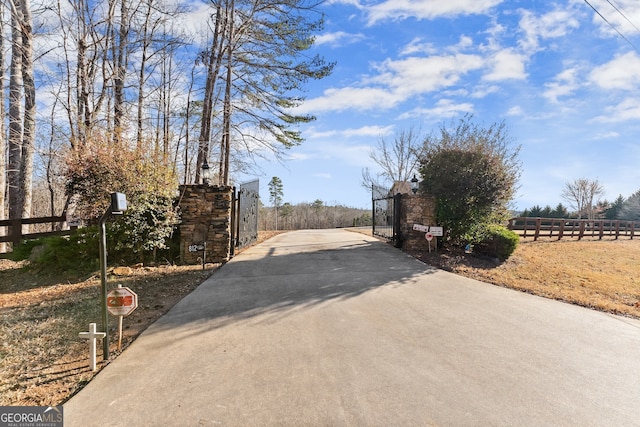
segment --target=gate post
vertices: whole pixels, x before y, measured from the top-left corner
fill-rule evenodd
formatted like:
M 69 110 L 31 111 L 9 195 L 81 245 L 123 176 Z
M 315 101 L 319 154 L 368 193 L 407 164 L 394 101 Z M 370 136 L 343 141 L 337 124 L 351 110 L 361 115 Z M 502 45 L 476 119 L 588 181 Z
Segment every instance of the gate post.
M 401 212 L 402 194 L 398 192 L 393 198 L 393 240 L 395 248 L 402 248 L 403 242 L 403 238 L 401 230 Z
M 238 243 L 237 239 L 239 234 L 239 220 L 238 215 L 239 211 L 238 207 L 239 197 L 237 197 L 236 188 L 232 186 L 231 193 L 231 226 L 230 249 L 230 257 L 233 257 L 235 254 L 235 248 Z
M 180 234 L 180 257 L 182 262 L 188 264 L 199 264 L 205 257 L 204 248 L 206 248 L 206 262 L 223 263 L 229 261 L 231 248 L 231 219 L 233 192 L 230 186 L 212 186 L 201 184 L 180 186 L 181 199 L 179 204 L 181 213 Z

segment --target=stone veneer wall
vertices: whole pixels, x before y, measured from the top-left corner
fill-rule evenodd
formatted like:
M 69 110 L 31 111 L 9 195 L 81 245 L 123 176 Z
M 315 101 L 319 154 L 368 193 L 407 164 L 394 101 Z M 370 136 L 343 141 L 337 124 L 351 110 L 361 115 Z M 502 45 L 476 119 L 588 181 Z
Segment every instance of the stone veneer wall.
M 181 261 L 186 264 L 197 264 L 202 262 L 203 251 L 189 252 L 189 245 L 202 245 L 206 241 L 206 262 L 225 262 L 230 259 L 231 243 L 231 219 L 233 188 L 229 186 L 191 185 L 184 185 L 179 187 L 181 198 L 179 202 L 181 216 L 180 233 L 180 249 Z
M 413 225 L 417 224 L 433 226 L 437 225 L 435 221 L 435 199 L 431 196 L 407 194 L 403 194 L 401 198 L 400 219 L 401 248 L 406 250 L 427 251 L 429 250 L 428 242 L 425 238 L 425 233 L 413 230 Z M 432 250 L 436 247 L 433 239 L 431 245 Z

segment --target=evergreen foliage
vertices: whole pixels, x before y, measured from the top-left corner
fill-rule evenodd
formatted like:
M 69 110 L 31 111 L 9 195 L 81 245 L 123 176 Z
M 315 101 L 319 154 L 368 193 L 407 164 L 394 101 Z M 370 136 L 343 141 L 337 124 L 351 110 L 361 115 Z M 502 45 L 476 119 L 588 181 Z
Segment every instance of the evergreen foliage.
M 496 258 L 503 261 L 509 258 L 515 250 L 519 242 L 519 236 L 514 232 L 502 226 L 490 224 L 483 227 L 482 236 L 483 236 L 479 243 L 474 245 L 474 250 L 479 253 L 488 256 Z
M 640 221 L 640 190 L 638 190 L 625 201 L 624 202 L 618 214 L 618 218 L 631 221 Z
M 498 224 L 509 218 L 508 205 L 514 196 L 520 174 L 520 164 L 518 157 L 519 147 L 511 147 L 509 137 L 504 123 L 494 124 L 486 128 L 472 122 L 472 115 L 466 115 L 457 125 L 449 127 L 441 126 L 439 135 L 428 137 L 425 141 L 425 155 L 421 160 L 421 191 L 436 197 L 436 221 L 447 230 L 446 240 L 455 244 L 477 243 L 483 236 L 483 229 L 486 224 Z
M 538 205 L 535 205 L 529 209 L 525 209 L 520 216 L 525 217 L 555 218 L 569 218 L 569 213 L 566 207 L 561 203 L 559 203 L 554 210 L 551 206 L 547 205 L 543 208 Z

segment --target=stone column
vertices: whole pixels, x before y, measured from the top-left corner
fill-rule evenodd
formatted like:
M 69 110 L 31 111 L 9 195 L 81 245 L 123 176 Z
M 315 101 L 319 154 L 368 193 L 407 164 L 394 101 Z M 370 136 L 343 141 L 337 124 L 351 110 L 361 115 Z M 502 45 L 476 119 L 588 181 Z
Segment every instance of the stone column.
M 423 195 L 403 194 L 401 199 L 400 220 L 400 229 L 402 241 L 402 249 L 406 250 L 425 251 L 429 251 L 428 242 L 425 238 L 425 232 L 413 231 L 413 224 L 436 226 L 435 219 L 435 199 L 430 196 Z M 436 246 L 432 241 L 432 248 Z
M 180 232 L 180 247 L 181 261 L 186 264 L 197 264 L 202 262 L 203 252 L 202 248 L 206 246 L 206 262 L 220 263 L 230 260 L 231 246 L 231 219 L 233 192 L 233 188 L 229 186 L 186 185 L 180 187 L 180 196 L 179 204 L 181 217 Z

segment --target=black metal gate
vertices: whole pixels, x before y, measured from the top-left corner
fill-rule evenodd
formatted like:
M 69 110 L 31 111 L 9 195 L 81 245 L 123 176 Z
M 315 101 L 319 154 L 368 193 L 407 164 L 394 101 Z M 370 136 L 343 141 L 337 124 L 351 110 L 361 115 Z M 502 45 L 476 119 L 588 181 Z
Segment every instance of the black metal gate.
M 255 180 L 247 183 L 240 184 L 237 196 L 237 203 L 234 203 L 235 212 L 233 212 L 235 237 L 234 239 L 236 248 L 242 248 L 256 242 L 258 237 L 258 222 L 259 200 L 259 180 Z
M 373 235 L 391 240 L 397 247 L 400 243 L 400 202 L 401 194 L 391 195 L 383 195 L 380 189 L 374 187 L 372 193 L 372 231 Z

